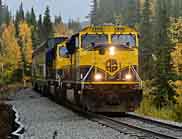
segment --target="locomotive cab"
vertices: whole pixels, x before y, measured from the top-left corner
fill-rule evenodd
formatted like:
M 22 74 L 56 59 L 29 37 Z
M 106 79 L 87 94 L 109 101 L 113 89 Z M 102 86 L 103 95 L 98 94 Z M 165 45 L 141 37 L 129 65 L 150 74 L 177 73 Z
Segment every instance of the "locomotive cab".
M 133 29 L 128 27 L 112 26 L 100 26 L 96 27 L 88 27 L 84 29 L 77 34 L 72 36 L 67 44 L 67 47 L 71 56 L 71 63 L 70 67 L 71 71 L 69 80 L 70 79 L 73 84 L 68 84 L 73 87 L 74 93 L 72 96 L 78 96 L 72 99 L 69 99 L 70 102 L 75 103 L 79 102 L 82 106 L 92 111 L 99 112 L 121 112 L 132 111 L 136 109 L 141 101 L 142 97 L 141 80 L 138 74 L 138 33 Z M 70 93 L 67 94 L 69 97 Z
M 134 111 L 139 105 L 142 99 L 142 82 L 138 73 L 138 68 L 139 64 L 138 59 L 138 49 L 139 45 L 138 36 L 138 32 L 133 28 L 125 26 L 104 25 L 102 26 L 90 26 L 86 27 L 77 33 L 71 36 L 69 39 L 64 37 L 50 39 L 34 52 L 33 59 L 33 71 L 35 71 L 33 78 L 33 82 L 34 86 L 43 92 L 49 92 L 49 94 L 60 101 L 67 101 L 74 105 L 76 105 L 93 112 L 123 112 Z M 40 67 L 39 65 L 45 65 Z

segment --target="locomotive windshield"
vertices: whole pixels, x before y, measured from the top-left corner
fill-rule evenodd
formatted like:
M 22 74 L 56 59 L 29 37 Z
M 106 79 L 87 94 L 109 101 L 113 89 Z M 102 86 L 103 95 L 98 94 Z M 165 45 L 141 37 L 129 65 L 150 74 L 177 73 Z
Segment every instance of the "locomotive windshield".
M 116 35 L 112 35 L 112 43 L 116 44 L 120 44 L 125 45 L 129 47 L 135 47 L 136 45 L 136 36 L 135 35 L 131 35 L 130 33 L 130 35 L 124 34 L 118 34 Z
M 85 34 L 87 35 L 83 35 L 82 38 L 82 48 L 88 49 L 92 47 L 92 43 L 107 43 L 108 41 L 108 35 L 102 34 Z

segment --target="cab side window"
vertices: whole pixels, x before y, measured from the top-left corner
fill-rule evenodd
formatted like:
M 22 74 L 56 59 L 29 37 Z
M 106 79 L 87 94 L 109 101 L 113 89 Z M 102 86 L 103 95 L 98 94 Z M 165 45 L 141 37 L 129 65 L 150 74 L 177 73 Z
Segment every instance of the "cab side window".
M 59 56 L 61 57 L 68 58 L 69 57 L 67 48 L 65 47 L 60 47 L 59 50 Z

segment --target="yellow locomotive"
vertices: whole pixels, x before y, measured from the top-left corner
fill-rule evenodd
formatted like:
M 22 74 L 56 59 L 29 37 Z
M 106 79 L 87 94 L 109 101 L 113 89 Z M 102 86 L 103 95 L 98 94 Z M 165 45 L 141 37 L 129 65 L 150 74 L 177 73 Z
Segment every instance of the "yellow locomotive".
M 45 94 L 57 99 L 60 101 L 68 101 L 73 104 L 81 107 L 87 110 L 95 112 L 123 112 L 134 111 L 139 105 L 142 99 L 142 82 L 138 74 L 138 49 L 139 45 L 138 32 L 133 28 L 126 26 L 102 25 L 104 26 L 90 26 L 86 27 L 79 32 L 75 34 L 68 39 L 63 39 L 59 43 L 51 43 L 49 39 L 45 44 L 34 52 L 33 59 L 33 85 L 35 89 L 39 90 Z M 38 60 L 43 53 L 42 71 L 42 79 L 36 77 L 36 65 L 39 65 Z M 48 45 L 52 44 L 52 46 Z

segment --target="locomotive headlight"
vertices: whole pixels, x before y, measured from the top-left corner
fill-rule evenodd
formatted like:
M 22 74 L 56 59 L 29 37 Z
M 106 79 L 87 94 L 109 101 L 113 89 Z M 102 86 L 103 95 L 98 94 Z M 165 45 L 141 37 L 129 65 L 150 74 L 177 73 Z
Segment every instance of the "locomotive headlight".
M 125 77 L 126 80 L 131 80 L 132 79 L 132 75 L 130 74 L 126 74 Z
M 98 81 L 102 79 L 102 74 L 98 73 L 96 73 L 94 77 L 95 80 Z
M 111 56 L 115 55 L 115 47 L 113 46 L 112 45 L 109 49 L 109 53 Z

